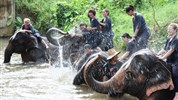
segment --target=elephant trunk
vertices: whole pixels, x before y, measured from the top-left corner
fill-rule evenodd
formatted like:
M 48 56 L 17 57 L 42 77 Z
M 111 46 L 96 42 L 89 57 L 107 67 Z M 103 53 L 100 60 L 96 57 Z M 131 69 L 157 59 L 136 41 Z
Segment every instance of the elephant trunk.
M 13 51 L 12 47 L 9 45 L 8 46 L 5 50 L 4 57 L 4 63 L 9 63 L 12 55 Z
M 97 60 L 99 56 L 97 56 L 95 57 L 89 61 L 90 62 L 86 64 L 84 71 L 84 77 L 85 81 L 87 84 L 89 86 L 94 90 L 97 92 L 105 94 L 122 94 L 122 91 L 119 90 L 121 89 L 120 86 L 122 85 L 118 85 L 121 83 L 117 83 L 118 78 L 116 75 L 114 78 L 114 76 L 109 80 L 104 82 L 100 82 L 95 79 L 92 74 L 93 73 L 92 70 L 96 68 L 91 68 L 96 66 L 91 66 L 95 63 L 97 63 Z
M 49 41 L 50 42 L 55 45 L 58 46 L 59 46 L 59 44 L 58 39 L 56 39 L 51 36 L 53 33 L 57 33 L 63 35 L 68 35 L 68 33 L 67 32 L 63 32 L 62 30 L 55 28 L 51 28 L 47 31 L 46 36 Z

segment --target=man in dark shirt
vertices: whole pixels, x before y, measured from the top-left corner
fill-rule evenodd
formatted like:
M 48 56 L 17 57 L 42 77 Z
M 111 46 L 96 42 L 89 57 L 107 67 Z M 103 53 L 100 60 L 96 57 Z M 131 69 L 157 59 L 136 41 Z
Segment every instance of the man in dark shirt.
M 119 60 L 118 62 L 118 56 L 119 52 L 118 52 L 113 49 L 109 49 L 108 51 L 109 57 L 107 58 L 108 62 L 104 65 L 103 76 L 103 81 L 107 81 L 109 79 L 113 76 L 114 76 L 114 74 L 118 71 L 122 64 Z
M 36 37 L 39 43 L 40 41 L 43 45 L 44 44 L 45 47 L 48 48 L 49 48 L 45 41 L 43 40 L 38 31 L 34 28 L 33 27 L 29 18 L 24 18 L 24 23 L 21 28 L 21 31 L 30 33 Z
M 126 48 L 126 52 L 119 58 L 119 61 L 125 62 L 132 54 L 139 50 L 139 47 L 138 49 L 136 41 L 132 39 L 132 38 L 128 33 L 124 33 L 122 36 L 123 41 L 127 44 Z
M 163 60 L 166 59 L 166 62 L 170 64 L 171 66 L 172 64 L 173 83 L 174 81 L 175 90 L 176 94 L 173 100 L 178 100 L 178 39 L 177 35 L 178 25 L 175 23 L 171 23 L 168 27 L 167 31 L 168 33 L 168 38 L 166 43 L 164 49 L 163 49 L 157 53 L 158 58 Z M 160 55 L 163 54 L 163 56 Z
M 143 49 L 146 48 L 148 40 L 150 36 L 150 31 L 147 25 L 143 16 L 139 13 L 135 12 L 134 7 L 131 5 L 129 5 L 129 6 L 125 8 L 126 13 L 130 16 L 133 16 L 132 22 L 133 20 L 133 25 L 134 35 L 135 35 L 134 37 L 138 43 L 139 44 L 139 48 Z

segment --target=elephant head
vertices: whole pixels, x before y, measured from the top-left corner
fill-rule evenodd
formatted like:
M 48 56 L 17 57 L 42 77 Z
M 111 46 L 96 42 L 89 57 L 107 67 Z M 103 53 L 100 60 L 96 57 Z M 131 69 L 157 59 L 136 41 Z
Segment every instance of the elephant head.
M 106 52 L 100 51 L 94 51 L 89 53 L 88 53 L 82 57 L 80 59 L 76 64 L 74 67 L 75 68 L 76 68 L 78 72 L 77 73 L 74 78 L 73 83 L 73 85 L 77 85 L 86 84 L 85 80 L 84 79 L 84 70 L 87 63 L 97 55 L 99 55 L 103 57 L 103 59 L 97 62 L 97 68 L 93 69 L 93 75 L 96 80 L 101 81 L 103 77 L 102 73 L 103 67 L 101 66 L 107 62 L 106 58 L 107 60 L 108 54 Z
M 174 96 L 174 93 L 170 91 L 174 88 L 172 81 L 170 67 L 168 64 L 163 61 L 158 59 L 152 52 L 146 49 L 137 52 L 131 56 L 127 62 L 125 62 L 115 75 L 109 80 L 104 82 L 100 82 L 96 80 L 95 79 L 92 74 L 92 69 L 94 69 L 97 67 L 97 63 L 102 57 L 97 56 L 92 59 L 85 65 L 84 74 L 84 78 L 86 83 L 93 89 L 98 92 L 106 94 L 118 94 L 122 95 L 123 93 L 127 93 L 138 98 L 142 100 L 172 100 Z
M 76 59 L 81 56 L 82 53 L 83 55 L 83 40 L 82 36 L 74 35 L 73 36 L 67 33 L 68 32 L 64 32 L 61 30 L 56 28 L 52 28 L 48 30 L 46 34 L 47 38 L 49 41 L 50 42 L 55 45 L 58 46 L 62 46 L 63 48 L 63 52 L 62 52 L 64 60 L 68 60 L 66 59 L 70 58 L 70 60 L 72 63 L 76 61 L 74 60 L 78 60 Z M 58 34 L 59 36 L 56 38 L 55 39 L 52 35 L 54 34 Z
M 37 40 L 32 34 L 25 32 L 20 31 L 16 31 L 15 33 L 9 40 L 8 46 L 6 47 L 4 57 L 4 63 L 8 63 L 10 60 L 13 53 L 24 54 L 26 55 L 27 54 L 26 52 L 31 49 L 34 48 L 38 48 L 38 44 Z

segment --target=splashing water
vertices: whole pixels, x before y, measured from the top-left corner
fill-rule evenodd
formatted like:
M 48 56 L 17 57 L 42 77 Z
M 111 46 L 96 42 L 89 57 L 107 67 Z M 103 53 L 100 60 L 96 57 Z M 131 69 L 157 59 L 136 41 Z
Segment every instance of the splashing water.
M 59 50 L 58 48 L 59 52 L 59 59 L 60 65 L 59 63 L 60 67 L 64 67 L 63 64 L 63 53 L 62 55 L 63 51 L 63 46 L 60 45 L 58 40 Z

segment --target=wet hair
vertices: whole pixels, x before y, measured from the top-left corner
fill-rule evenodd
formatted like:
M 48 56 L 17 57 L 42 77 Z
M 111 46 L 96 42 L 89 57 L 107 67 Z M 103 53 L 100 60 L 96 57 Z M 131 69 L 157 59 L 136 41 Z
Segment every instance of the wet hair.
M 90 44 L 86 44 L 84 47 L 84 49 L 92 49 L 92 46 Z
M 172 23 L 168 25 L 171 26 L 172 26 L 174 30 L 178 31 L 178 24 L 176 23 Z
M 88 12 L 88 17 L 90 12 L 91 13 L 95 16 L 96 15 L 96 11 L 92 9 L 91 8 Z
M 128 33 L 124 33 L 122 36 L 122 38 L 127 38 L 131 39 L 132 38 Z
M 125 8 L 125 12 L 127 13 L 131 10 L 132 11 L 134 11 L 134 6 L 130 5 L 127 5 L 129 6 Z
M 82 24 L 81 22 L 79 26 L 81 27 L 82 26 L 86 26 L 87 28 L 87 24 L 84 22 L 82 22 Z
M 109 10 L 105 8 L 105 9 L 102 10 L 104 11 L 108 14 L 106 15 L 109 15 Z

